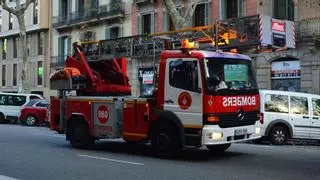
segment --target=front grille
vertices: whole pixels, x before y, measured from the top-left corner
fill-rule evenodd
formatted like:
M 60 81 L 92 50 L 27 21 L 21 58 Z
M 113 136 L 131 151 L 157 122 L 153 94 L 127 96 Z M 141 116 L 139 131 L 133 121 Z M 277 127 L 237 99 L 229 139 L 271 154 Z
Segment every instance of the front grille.
M 219 120 L 220 120 L 219 124 L 218 124 L 220 128 L 238 127 L 239 126 L 251 125 L 255 124 L 255 123 L 257 119 L 257 113 L 255 112 L 246 112 L 243 119 L 242 120 L 238 119 L 237 115 L 236 113 L 221 115 L 219 115 Z

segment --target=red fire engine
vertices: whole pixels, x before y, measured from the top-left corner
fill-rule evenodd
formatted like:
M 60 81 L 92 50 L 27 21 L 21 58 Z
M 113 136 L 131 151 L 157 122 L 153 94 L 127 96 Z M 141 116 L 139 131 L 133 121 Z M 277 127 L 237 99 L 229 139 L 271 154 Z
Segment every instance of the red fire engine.
M 193 29 L 186 35 L 185 31 L 167 33 L 173 35 L 184 33 L 185 37 L 189 37 L 190 43 L 186 38 L 180 41 L 163 38 L 164 33 L 145 36 L 135 36 L 90 43 L 74 44 L 74 56 L 68 56 L 65 62 L 65 67 L 59 70 L 51 76 L 51 88 L 62 91 L 59 97 L 51 97 L 50 129 L 57 131 L 65 131 L 67 139 L 74 148 L 86 148 L 93 144 L 95 140 L 103 139 L 122 138 L 128 142 L 151 142 L 152 150 L 157 155 L 172 155 L 184 147 L 197 147 L 206 146 L 209 150 L 222 151 L 227 149 L 231 143 L 256 139 L 260 137 L 260 130 L 259 126 L 260 114 L 259 109 L 260 105 L 258 89 L 251 61 L 247 56 L 233 53 L 205 50 L 200 50 L 199 44 L 195 40 L 200 39 L 203 43 L 204 32 L 207 27 Z M 151 80 L 155 86 L 153 93 L 149 96 L 141 97 L 131 96 L 131 88 L 126 72 L 126 57 L 147 57 L 147 50 L 151 50 L 150 55 L 156 56 L 159 52 L 160 59 L 155 78 Z M 77 90 L 77 96 L 64 96 L 65 90 Z M 203 32 L 200 37 L 196 35 L 199 31 Z

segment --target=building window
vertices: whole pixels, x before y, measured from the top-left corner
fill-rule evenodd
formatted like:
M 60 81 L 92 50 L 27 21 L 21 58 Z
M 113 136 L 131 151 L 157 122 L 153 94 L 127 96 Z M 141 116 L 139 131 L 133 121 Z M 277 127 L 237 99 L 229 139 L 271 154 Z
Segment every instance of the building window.
M 19 38 L 15 37 L 13 40 L 13 58 L 17 58 L 17 39 Z
M 6 65 L 2 65 L 2 86 L 6 86 Z
M 292 0 L 273 0 L 273 17 L 277 19 L 282 19 L 289 20 L 293 21 L 294 19 L 294 5 Z
M 7 49 L 7 39 L 3 39 L 2 42 L 2 59 L 6 59 Z
M 42 32 L 40 32 L 37 34 L 38 38 L 38 55 L 43 55 L 43 49 L 44 47 L 43 48 L 44 44 L 43 46 L 44 40 L 43 41 L 44 35 L 44 33 Z
M 43 78 L 43 68 L 42 61 L 38 61 L 37 68 L 37 85 L 42 85 L 43 83 L 42 84 Z
M 9 30 L 12 30 L 13 26 L 13 17 L 12 13 L 9 13 Z
M 244 0 L 221 0 L 221 18 L 224 19 L 236 18 L 239 17 L 244 16 Z
M 34 1 L 33 10 L 33 24 L 38 24 L 38 8 L 39 10 L 38 0 L 36 0 Z
M 204 26 L 205 24 L 205 4 L 198 4 L 195 10 L 194 15 L 194 26 L 196 27 L 200 26 Z
M 145 14 L 141 16 L 140 17 L 139 33 L 142 34 L 148 34 L 153 33 L 155 28 L 154 27 L 154 14 L 152 13 L 148 14 Z
M 13 81 L 12 85 L 15 86 L 17 86 L 17 64 L 13 64 Z

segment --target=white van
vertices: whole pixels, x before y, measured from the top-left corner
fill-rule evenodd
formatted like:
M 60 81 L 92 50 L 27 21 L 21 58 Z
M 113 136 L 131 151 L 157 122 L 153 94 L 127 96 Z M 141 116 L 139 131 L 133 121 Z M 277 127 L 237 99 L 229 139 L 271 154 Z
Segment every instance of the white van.
M 21 109 L 23 105 L 27 104 L 31 99 L 45 99 L 41 96 L 36 94 L 24 94 L 10 93 L 6 93 L 0 92 L 0 123 L 6 123 L 10 121 L 8 120 L 14 120 L 18 119 L 19 114 Z
M 320 96 L 318 95 L 303 93 L 282 91 L 268 90 L 260 90 L 261 108 L 262 117 L 261 124 L 262 122 L 261 133 L 263 138 L 269 140 L 272 144 L 279 145 L 285 144 L 288 138 L 311 139 L 320 140 Z

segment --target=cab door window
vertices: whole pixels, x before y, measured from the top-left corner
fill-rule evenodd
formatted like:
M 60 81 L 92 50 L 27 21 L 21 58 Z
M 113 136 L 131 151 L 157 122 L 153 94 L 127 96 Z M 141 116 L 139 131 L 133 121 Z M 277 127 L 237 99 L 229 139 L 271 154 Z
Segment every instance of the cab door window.
M 186 61 L 179 60 L 175 61 L 171 61 L 169 64 L 169 82 L 170 86 L 181 89 L 197 92 L 199 87 L 198 86 L 198 67 L 197 62 L 196 60 L 192 61 Z
M 292 96 L 290 98 L 290 112 L 293 114 L 306 115 L 310 114 L 308 112 L 308 99 L 306 97 L 302 97 Z

